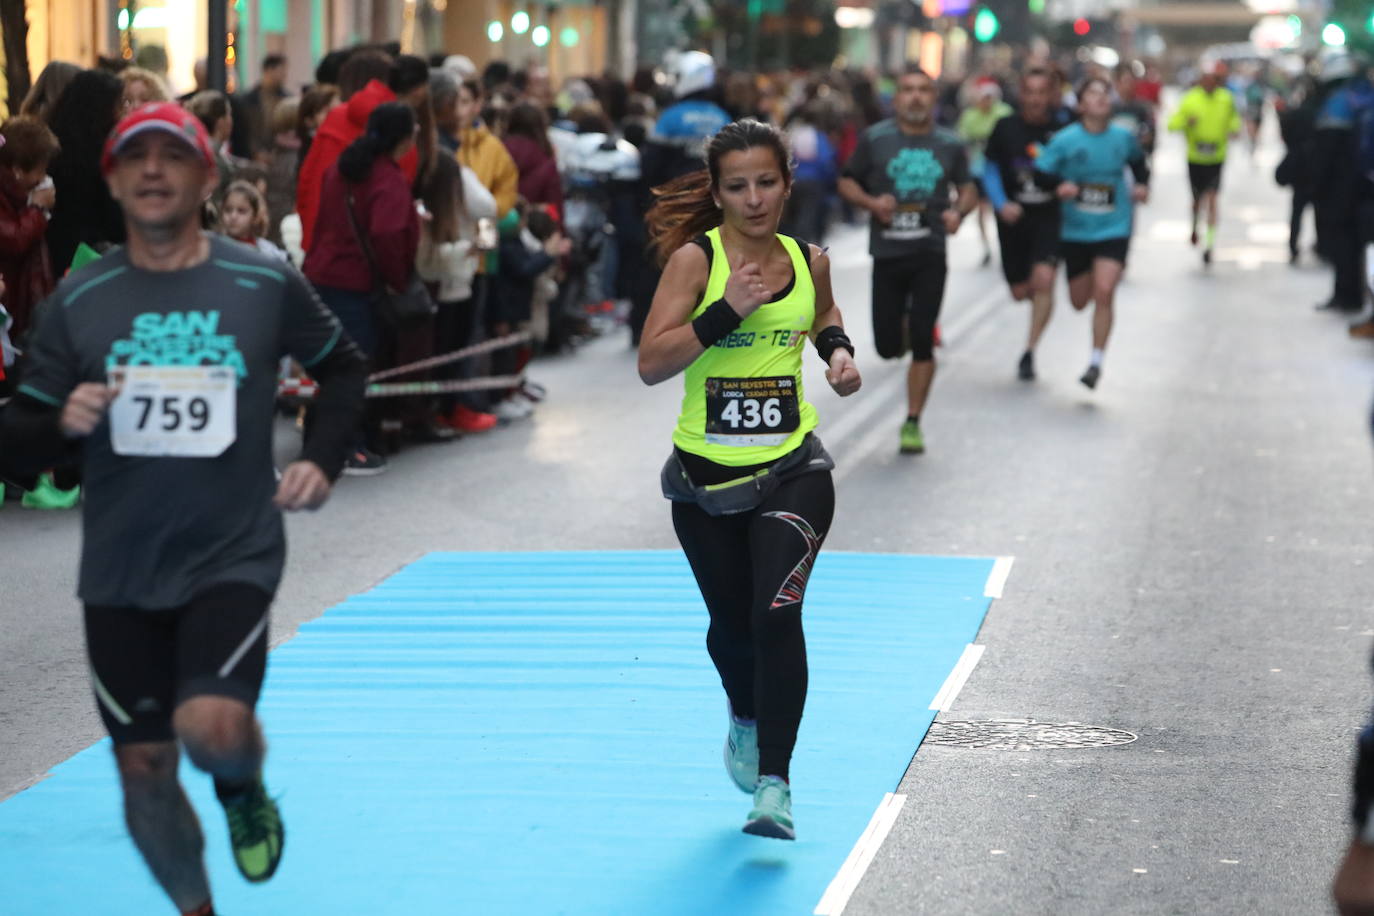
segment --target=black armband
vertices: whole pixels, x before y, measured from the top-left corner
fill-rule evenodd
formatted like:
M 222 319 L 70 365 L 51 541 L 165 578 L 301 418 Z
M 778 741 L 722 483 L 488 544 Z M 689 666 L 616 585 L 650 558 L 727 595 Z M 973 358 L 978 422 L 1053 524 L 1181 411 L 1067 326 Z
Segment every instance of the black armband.
M 827 366 L 834 353 L 838 349 L 845 349 L 853 356 L 855 352 L 855 348 L 842 327 L 832 325 L 819 332 L 814 343 L 818 353 Z
M 705 348 L 709 349 L 719 341 L 739 327 L 743 319 L 729 304 L 725 299 L 721 298 L 707 307 L 704 311 L 691 322 L 694 333 Z

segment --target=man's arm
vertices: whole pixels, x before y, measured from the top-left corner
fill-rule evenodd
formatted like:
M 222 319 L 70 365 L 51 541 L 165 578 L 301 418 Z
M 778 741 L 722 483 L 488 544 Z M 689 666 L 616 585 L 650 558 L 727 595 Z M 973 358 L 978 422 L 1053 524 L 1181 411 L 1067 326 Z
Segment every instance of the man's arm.
M 55 292 L 35 312 L 39 317 L 28 347 L 19 367 L 16 395 L 0 415 L 0 466 L 16 475 L 34 474 L 51 467 L 73 461 L 79 453 L 79 446 L 62 429 L 63 412 L 72 396 L 81 387 L 77 371 L 77 361 L 67 325 L 67 313 Z
M 313 405 L 313 423 L 298 460 L 315 464 L 331 482 L 340 475 L 350 452 L 357 444 L 357 435 L 365 404 L 364 396 L 368 370 L 365 358 L 302 276 L 293 269 L 286 272 L 287 285 L 283 335 L 284 349 L 298 360 L 320 387 Z
M 79 459 L 79 447 L 62 434 L 60 426 L 61 409 L 37 400 L 26 394 L 19 394 L 0 413 L 0 478 L 31 476 L 55 466 L 74 463 Z

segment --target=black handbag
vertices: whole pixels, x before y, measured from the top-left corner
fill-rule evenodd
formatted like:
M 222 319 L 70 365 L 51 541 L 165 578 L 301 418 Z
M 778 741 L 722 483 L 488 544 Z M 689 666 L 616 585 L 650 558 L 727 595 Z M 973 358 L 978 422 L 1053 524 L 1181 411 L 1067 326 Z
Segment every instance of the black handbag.
M 388 289 L 379 269 L 372 249 L 356 218 L 353 195 L 350 190 L 347 199 L 347 207 L 352 228 L 368 262 L 374 285 L 373 298 L 374 311 L 381 322 L 394 329 L 412 326 L 433 318 L 438 310 L 424 283 L 412 268 L 407 286 L 403 291 L 393 292 Z

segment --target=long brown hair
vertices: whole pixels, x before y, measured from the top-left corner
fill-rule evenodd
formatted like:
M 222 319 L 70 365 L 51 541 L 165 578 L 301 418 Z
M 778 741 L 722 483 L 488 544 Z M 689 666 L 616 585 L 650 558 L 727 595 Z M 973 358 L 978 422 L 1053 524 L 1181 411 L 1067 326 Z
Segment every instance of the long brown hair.
M 785 185 L 790 185 L 792 177 L 790 150 L 783 135 L 775 127 L 747 117 L 723 128 L 708 141 L 705 152 L 706 169 L 691 172 L 652 190 L 657 201 L 645 216 L 651 246 L 661 266 L 674 252 L 697 236 L 721 224 L 721 213 L 712 195 L 719 182 L 719 163 L 725 154 L 763 147 L 774 150 Z
M 442 155 L 436 158 L 431 173 L 423 184 L 421 198 L 432 218 L 428 228 L 434 241 L 449 242 L 458 240 L 461 235 L 461 221 L 466 213 L 466 203 L 464 197 L 462 166 L 452 156 Z

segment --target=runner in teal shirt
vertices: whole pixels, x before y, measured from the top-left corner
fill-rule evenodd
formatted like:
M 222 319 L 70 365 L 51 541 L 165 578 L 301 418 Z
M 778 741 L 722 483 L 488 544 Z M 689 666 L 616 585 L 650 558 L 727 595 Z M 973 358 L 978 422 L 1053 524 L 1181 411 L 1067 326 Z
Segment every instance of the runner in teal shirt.
M 1060 250 L 1065 263 L 1071 303 L 1079 312 L 1093 302 L 1093 348 L 1089 367 L 1079 381 L 1092 390 L 1098 384 L 1105 349 L 1112 326 L 1115 291 L 1126 263 L 1133 223 L 1133 203 L 1148 200 L 1149 166 L 1133 132 L 1109 125 L 1112 111 L 1111 86 L 1104 78 L 1088 79 L 1079 92 L 1081 121 L 1056 133 L 1036 161 L 1036 183 L 1045 188 L 1054 188 L 1063 206 Z M 1125 178 L 1128 166 L 1134 178 L 1133 184 Z
M 1091 242 L 1130 237 L 1132 227 L 1133 207 L 1131 188 L 1124 176 L 1129 165 L 1140 185 L 1149 182 L 1144 153 L 1133 133 L 1121 127 L 1108 124 L 1095 132 L 1080 122 L 1065 128 L 1054 135 L 1037 161 L 1037 170 L 1078 186 L 1078 195 L 1064 201 L 1061 237 L 1064 241 Z

